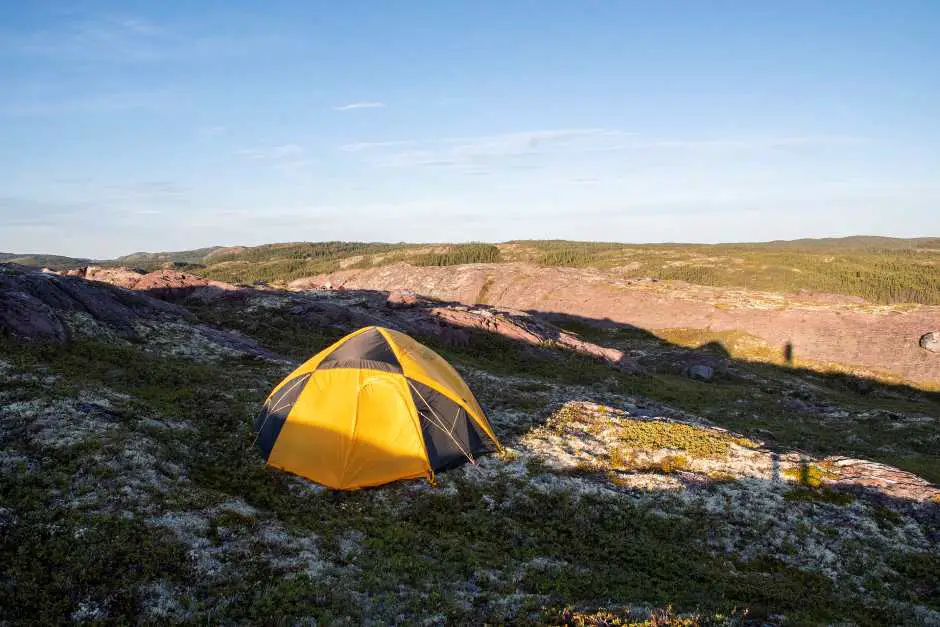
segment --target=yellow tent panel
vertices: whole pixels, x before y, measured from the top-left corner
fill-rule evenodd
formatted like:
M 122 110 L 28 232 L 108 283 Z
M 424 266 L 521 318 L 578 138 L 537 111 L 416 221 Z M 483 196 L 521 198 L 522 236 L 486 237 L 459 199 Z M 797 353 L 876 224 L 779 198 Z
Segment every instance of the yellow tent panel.
M 434 473 L 474 460 L 475 456 L 501 448 L 484 412 L 457 371 L 440 356 L 401 332 L 379 327 L 367 327 L 344 337 L 300 366 L 273 389 L 255 423 L 257 442 L 269 465 L 297 474 L 333 488 L 350 489 L 379 485 L 401 479 L 423 477 L 433 480 Z

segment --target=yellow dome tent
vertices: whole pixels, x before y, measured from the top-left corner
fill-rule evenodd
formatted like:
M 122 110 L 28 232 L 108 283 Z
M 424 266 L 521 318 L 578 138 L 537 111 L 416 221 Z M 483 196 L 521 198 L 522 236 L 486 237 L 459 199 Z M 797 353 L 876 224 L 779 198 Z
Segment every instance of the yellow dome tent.
M 258 444 L 268 464 L 336 489 L 354 489 L 409 478 L 426 477 L 432 482 L 435 472 L 452 468 L 501 447 L 483 411 L 458 372 L 440 356 L 403 333 L 372 325 L 348 335 L 298 367 L 271 392 L 254 424 Z

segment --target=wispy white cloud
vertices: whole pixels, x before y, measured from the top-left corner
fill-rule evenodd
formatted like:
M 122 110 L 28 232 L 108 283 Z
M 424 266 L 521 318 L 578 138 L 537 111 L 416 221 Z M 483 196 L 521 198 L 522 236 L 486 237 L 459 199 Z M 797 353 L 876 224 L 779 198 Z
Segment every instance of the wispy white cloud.
M 358 102 L 354 102 L 342 105 L 333 106 L 333 110 L 338 111 L 346 111 L 362 109 L 381 108 L 386 107 L 385 103 L 377 101 L 362 101 Z
M 652 138 L 639 135 L 633 135 L 625 140 L 603 148 L 608 150 L 744 150 L 782 149 L 792 147 L 834 145 L 865 142 L 867 138 L 844 136 L 794 136 L 731 138 Z
M 236 154 L 243 157 L 254 160 L 273 161 L 288 159 L 295 159 L 301 156 L 305 153 L 305 149 L 301 146 L 296 144 L 283 144 L 281 145 L 264 146 L 260 147 L 241 149 Z
M 398 147 L 417 144 L 417 140 L 396 140 L 392 141 L 386 141 L 364 142 L 351 143 L 340 146 L 340 149 L 345 152 L 359 152 L 376 149 Z
M 532 155 L 558 150 L 571 151 L 581 151 L 592 148 L 604 147 L 628 134 L 619 131 L 595 128 L 577 129 L 545 130 L 507 133 L 487 136 L 454 138 L 442 140 L 446 150 L 460 159 L 478 160 L 483 159 Z
M 683 153 L 707 151 L 741 152 L 756 150 L 772 150 L 840 144 L 865 140 L 849 137 L 810 136 L 757 137 L 751 138 L 657 138 L 615 129 L 595 128 L 578 128 L 516 132 L 466 137 L 449 137 L 425 140 L 401 140 L 362 142 L 340 146 L 344 152 L 362 153 L 366 162 L 378 167 L 401 167 L 450 166 L 469 168 L 500 164 L 512 169 L 531 169 L 539 167 L 535 161 L 540 158 L 559 157 L 618 151 L 627 152 L 669 151 Z
M 450 137 L 426 140 L 403 140 L 362 142 L 341 146 L 341 150 L 348 152 L 364 153 L 367 160 L 374 165 L 381 167 L 467 166 L 479 167 L 488 163 L 509 158 L 523 158 L 555 151 L 581 151 L 603 148 L 623 139 L 627 134 L 620 131 L 595 128 L 528 131 L 476 136 Z M 408 146 L 408 151 L 392 150 Z
M 302 171 L 315 165 L 316 161 L 308 156 L 308 152 L 306 148 L 297 144 L 283 144 L 242 149 L 237 151 L 237 155 L 250 160 L 264 162 L 277 170 L 288 173 Z

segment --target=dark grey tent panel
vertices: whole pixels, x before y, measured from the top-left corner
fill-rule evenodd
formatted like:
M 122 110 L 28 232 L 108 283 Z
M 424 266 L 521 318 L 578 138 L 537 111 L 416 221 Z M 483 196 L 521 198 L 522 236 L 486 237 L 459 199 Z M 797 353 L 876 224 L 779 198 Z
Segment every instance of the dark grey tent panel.
M 267 400 L 260 413 L 255 420 L 254 429 L 257 434 L 257 443 L 264 455 L 265 459 L 269 457 L 275 442 L 287 417 L 313 373 L 306 373 L 287 382 L 272 396 Z
M 342 368 L 364 368 L 402 373 L 402 368 L 391 347 L 379 331 L 373 328 L 356 336 L 340 345 L 318 365 L 317 369 Z
M 418 414 L 430 464 L 435 471 L 443 471 L 463 464 L 480 454 L 495 451 L 497 447 L 476 425 L 463 408 L 449 398 L 429 387 L 411 379 L 407 379 Z

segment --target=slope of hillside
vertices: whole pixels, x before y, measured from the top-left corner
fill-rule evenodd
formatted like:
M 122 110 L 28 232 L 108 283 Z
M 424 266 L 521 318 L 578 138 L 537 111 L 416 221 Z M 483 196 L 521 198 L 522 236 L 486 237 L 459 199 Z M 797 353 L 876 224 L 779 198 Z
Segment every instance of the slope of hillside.
M 40 268 L 45 267 L 58 270 L 87 264 L 93 261 L 89 259 L 76 258 L 57 255 L 41 254 L 32 254 L 0 253 L 0 262 L 7 263 L 13 263 L 21 265 Z
M 940 304 L 940 238 L 903 239 L 863 236 L 744 244 L 629 244 L 562 241 L 515 241 L 497 244 L 404 244 L 348 242 L 294 242 L 259 246 L 212 247 L 180 252 L 136 253 L 103 263 L 152 270 L 169 265 L 185 268 L 212 279 L 247 284 L 258 282 L 282 283 L 306 276 L 349 268 L 369 268 L 405 262 L 418 266 L 439 266 L 472 263 L 527 262 L 546 267 L 596 268 L 611 271 L 624 278 L 655 278 L 661 280 L 680 280 L 699 285 L 788 292 L 807 290 L 856 296 L 875 303 L 903 303 Z M 17 262 L 26 265 L 46 265 L 55 269 L 87 265 L 88 260 L 34 256 Z
M 583 317 L 601 324 L 619 323 L 647 330 L 668 338 L 680 335 L 693 342 L 725 341 L 735 356 L 782 364 L 788 346 L 794 364 L 822 369 L 841 368 L 888 380 L 905 381 L 931 388 L 940 388 L 940 358 L 918 346 L 918 339 L 938 326 L 940 306 L 871 306 L 858 299 L 801 293 L 782 294 L 703 287 L 685 284 L 626 279 L 618 274 L 587 269 L 547 268 L 515 263 L 418 268 L 405 264 L 368 269 L 351 269 L 291 283 L 295 289 L 328 285 L 350 289 L 409 289 L 432 298 L 467 303 L 485 303 L 523 310 Z M 732 346 L 735 333 L 754 338 L 753 342 Z
M 758 244 L 686 245 L 675 244 L 645 245 L 556 241 L 521 241 L 492 245 L 407 245 L 340 243 L 273 245 L 238 250 L 232 254 L 204 259 L 202 273 L 214 279 L 247 283 L 255 281 L 280 282 L 350 267 L 359 268 L 379 267 L 403 261 L 418 266 L 523 261 L 546 267 L 596 268 L 611 271 L 624 278 L 655 278 L 661 280 L 680 280 L 699 285 L 788 292 L 806 290 L 857 296 L 875 303 L 903 303 L 940 304 L 940 249 L 936 239 L 898 240 L 887 238 L 849 238 L 834 240 L 807 240 Z
M 221 248 L 217 246 L 185 251 L 167 252 L 138 252 L 116 258 L 111 263 L 147 269 L 155 268 L 163 264 L 203 264 L 205 259 Z
M 157 292 L 179 304 L 76 277 L 59 277 L 7 266 L 0 269 L 0 299 L 5 335 L 27 305 L 65 329 L 44 341 L 23 327 L 0 344 L 0 618 L 13 624 L 76 621 L 141 622 L 427 624 L 496 622 L 594 624 L 656 620 L 655 624 L 929 624 L 940 621 L 939 556 L 940 489 L 916 475 L 940 480 L 937 398 L 914 390 L 741 362 L 711 349 L 689 350 L 644 334 L 597 332 L 596 342 L 625 345 L 647 374 L 630 374 L 556 344 L 544 319 L 484 308 L 477 315 L 493 324 L 459 326 L 475 309 L 363 291 L 243 291 L 237 300 L 187 292 Z M 508 453 L 440 475 L 437 487 L 415 480 L 352 493 L 336 493 L 266 467 L 252 446 L 251 421 L 265 395 L 296 363 L 367 320 L 406 329 L 444 354 L 459 369 L 485 407 Z M 543 334 L 536 344 L 498 334 L 496 322 Z M 707 382 L 682 375 L 687 364 L 710 364 L 716 375 Z M 436 310 L 453 312 L 448 322 L 414 326 Z

